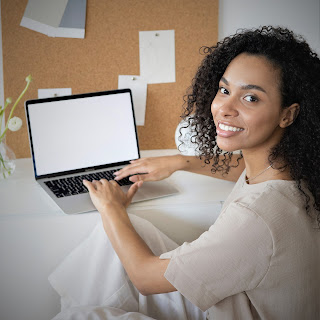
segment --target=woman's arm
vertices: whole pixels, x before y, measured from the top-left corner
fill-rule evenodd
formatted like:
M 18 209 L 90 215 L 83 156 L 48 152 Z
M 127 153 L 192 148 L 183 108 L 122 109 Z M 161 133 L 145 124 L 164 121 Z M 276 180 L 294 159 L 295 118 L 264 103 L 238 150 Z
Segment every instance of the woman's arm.
M 129 179 L 133 182 L 142 181 L 150 181 L 161 180 L 166 178 L 176 171 L 181 170 L 192 172 L 230 181 L 237 181 L 245 167 L 243 158 L 237 161 L 238 156 L 234 155 L 230 163 L 230 166 L 237 166 L 230 169 L 229 173 L 223 176 L 219 171 L 212 175 L 211 169 L 211 165 L 205 165 L 204 161 L 198 157 L 192 156 L 175 155 L 173 156 L 166 156 L 160 157 L 144 158 L 132 161 L 131 164 L 116 172 L 116 176 L 115 180 L 120 180 L 125 177 L 132 175 Z M 225 157 L 221 156 L 221 161 Z
M 132 185 L 127 194 L 124 194 L 117 183 L 113 181 L 109 182 L 104 179 L 91 182 L 84 180 L 84 184 L 88 188 L 92 201 L 100 213 L 102 218 L 104 228 L 110 240 L 130 279 L 141 294 L 145 295 L 177 291 L 164 276 L 164 274 L 170 260 L 164 260 L 154 255 L 147 245 L 135 230 L 130 220 L 126 211 L 127 206 L 138 189 L 142 185 L 142 181 Z

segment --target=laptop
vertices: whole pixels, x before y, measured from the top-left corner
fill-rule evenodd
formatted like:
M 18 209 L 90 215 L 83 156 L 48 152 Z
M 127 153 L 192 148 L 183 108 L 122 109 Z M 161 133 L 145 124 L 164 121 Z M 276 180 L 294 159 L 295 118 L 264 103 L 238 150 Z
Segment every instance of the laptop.
M 130 160 L 139 159 L 140 154 L 133 105 L 131 89 L 121 89 L 117 90 L 80 94 L 42 99 L 29 100 L 25 102 L 25 107 L 30 145 L 35 179 L 56 204 L 67 214 L 81 213 L 96 210 L 91 200 L 88 192 L 81 180 L 86 179 L 90 181 L 105 178 L 109 180 L 114 178 L 113 172 L 129 164 Z M 156 182 L 145 182 L 133 198 L 133 202 L 148 200 L 178 193 L 177 189 L 167 181 L 158 181 Z M 125 193 L 129 188 L 131 183 L 128 178 L 118 182 Z

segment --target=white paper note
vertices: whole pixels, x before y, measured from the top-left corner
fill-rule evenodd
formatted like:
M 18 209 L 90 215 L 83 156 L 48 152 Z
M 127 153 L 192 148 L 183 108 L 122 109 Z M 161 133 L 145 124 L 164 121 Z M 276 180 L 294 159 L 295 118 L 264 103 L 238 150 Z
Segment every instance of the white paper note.
M 175 37 L 174 30 L 160 30 L 158 31 L 140 31 L 139 34 L 140 66 L 140 76 L 144 78 L 149 83 L 164 83 L 175 82 Z
M 53 88 L 55 89 L 49 88 L 51 89 L 38 89 L 38 98 L 40 99 L 45 98 L 49 98 L 53 97 L 71 95 L 72 93 L 72 89 L 70 88 Z
M 51 37 L 61 37 L 80 38 L 84 38 L 85 34 L 86 3 L 86 0 L 29 0 L 22 19 L 20 25 L 27 28 L 47 35 Z
M 145 122 L 146 100 L 147 94 L 147 84 L 145 80 L 141 77 L 136 75 L 119 75 L 118 82 L 118 88 L 120 89 L 131 88 L 133 100 L 136 125 L 144 126 Z
M 68 0 L 54 0 L 56 1 L 48 0 L 28 0 L 27 6 L 25 10 L 24 16 L 31 19 L 50 26 L 54 27 L 58 27 L 68 2 Z

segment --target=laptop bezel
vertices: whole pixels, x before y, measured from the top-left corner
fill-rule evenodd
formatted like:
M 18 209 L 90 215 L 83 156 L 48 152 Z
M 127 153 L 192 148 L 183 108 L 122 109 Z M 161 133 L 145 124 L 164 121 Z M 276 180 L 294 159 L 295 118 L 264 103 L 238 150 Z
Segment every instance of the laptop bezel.
M 130 163 L 130 161 L 136 159 L 130 159 L 127 161 L 120 162 L 102 165 L 96 166 L 87 167 L 71 170 L 60 172 L 41 175 L 37 175 L 37 170 L 35 160 L 33 145 L 32 135 L 29 116 L 29 109 L 30 105 L 35 104 L 66 100 L 70 100 L 75 99 L 91 97 L 116 94 L 126 93 L 130 93 L 131 105 L 132 111 L 135 131 L 136 143 L 138 155 L 138 160 L 140 157 L 140 150 L 135 116 L 134 109 L 132 94 L 131 89 L 122 89 L 103 91 L 93 92 L 64 96 L 54 97 L 39 99 L 31 99 L 25 101 L 25 108 L 26 120 L 28 129 L 29 141 L 30 148 L 33 166 L 35 179 L 44 179 L 56 177 L 84 172 L 89 172 L 97 170 L 105 169 L 113 167 L 126 165 Z

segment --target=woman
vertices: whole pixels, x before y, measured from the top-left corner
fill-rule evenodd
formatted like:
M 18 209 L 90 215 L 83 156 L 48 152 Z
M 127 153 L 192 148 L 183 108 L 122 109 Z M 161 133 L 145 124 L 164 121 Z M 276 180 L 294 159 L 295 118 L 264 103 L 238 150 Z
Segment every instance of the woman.
M 65 300 L 64 311 L 56 319 L 75 319 L 95 314 L 100 319 L 118 317 L 138 319 L 150 316 L 159 319 L 304 319 L 319 319 L 320 284 L 320 185 L 319 181 L 320 173 L 320 88 L 319 84 L 320 60 L 304 41 L 286 29 L 264 27 L 256 30 L 242 32 L 227 38 L 213 47 L 204 49 L 206 55 L 193 81 L 192 91 L 187 97 L 187 104 L 184 116 L 189 118 L 189 124 L 193 129 L 200 157 L 176 156 L 138 160 L 116 173 L 116 181 L 130 175 L 134 184 L 127 194 L 123 194 L 116 182 L 103 180 L 84 183 L 89 190 L 91 198 L 101 215 L 104 230 L 107 237 L 98 230 L 94 231 L 89 240 L 78 248 L 71 259 L 67 260 L 49 279 Z M 130 222 L 126 208 L 143 181 L 164 179 L 177 170 L 187 170 L 237 182 L 214 225 L 196 240 L 178 247 L 153 227 L 132 217 Z M 67 270 L 81 263 L 82 258 L 103 242 L 94 259 L 101 259 L 92 263 L 103 271 L 90 271 L 87 277 L 98 277 L 89 285 L 82 279 L 78 287 L 87 293 L 74 292 Z M 111 244 L 126 271 L 117 276 L 113 273 L 113 278 L 122 279 L 115 285 L 116 293 L 105 293 L 110 282 L 101 280 L 108 271 Z M 96 290 L 105 297 L 91 299 Z M 159 234 L 158 245 L 149 239 Z M 99 307 L 75 307 L 81 305 L 93 304 Z M 237 150 L 241 150 L 240 155 L 232 153 Z M 137 300 L 127 298 L 132 294 Z

